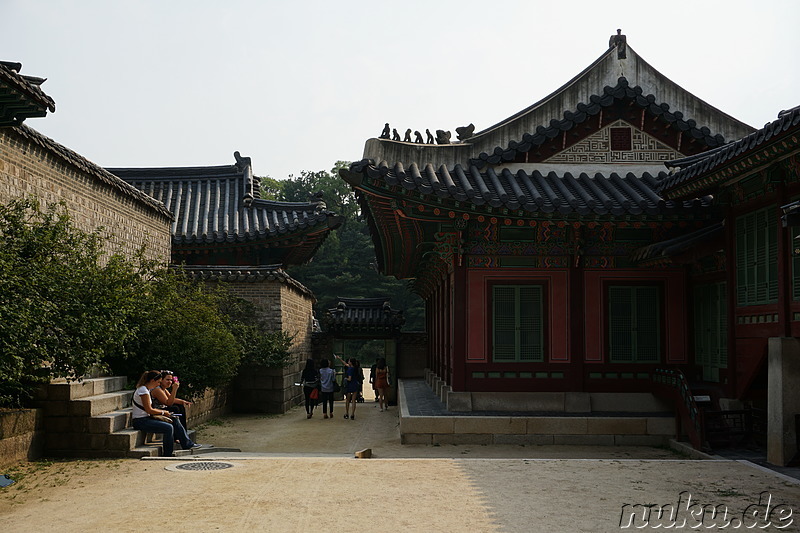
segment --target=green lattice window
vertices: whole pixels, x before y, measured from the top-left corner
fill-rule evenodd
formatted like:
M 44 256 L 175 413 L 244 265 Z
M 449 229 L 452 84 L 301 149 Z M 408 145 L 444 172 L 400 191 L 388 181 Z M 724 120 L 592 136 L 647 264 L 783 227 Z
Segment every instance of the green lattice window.
M 727 309 L 726 286 L 724 282 L 711 284 L 699 285 L 693 290 L 694 300 L 694 339 L 696 363 L 703 367 L 703 380 L 719 382 L 719 370 L 727 368 Z
M 608 294 L 609 310 L 608 320 L 609 362 L 659 362 L 661 353 L 661 291 L 659 286 L 610 286 Z
M 792 292 L 793 300 L 797 301 L 800 300 L 800 238 L 800 228 L 794 226 L 791 230 L 791 241 L 788 249 L 791 250 L 792 278 Z
M 493 360 L 497 362 L 526 362 L 543 361 L 544 355 L 543 300 L 542 285 L 494 285 L 492 289 L 492 320 Z
M 777 262 L 777 216 L 774 208 L 767 208 L 740 216 L 736 220 L 736 273 L 737 305 L 741 306 L 776 303 L 778 295 Z

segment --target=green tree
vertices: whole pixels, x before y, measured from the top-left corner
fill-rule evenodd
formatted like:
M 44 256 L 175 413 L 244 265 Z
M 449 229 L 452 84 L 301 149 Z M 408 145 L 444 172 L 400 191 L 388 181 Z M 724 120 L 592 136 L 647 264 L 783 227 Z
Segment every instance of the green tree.
M 420 298 L 409 290 L 407 282 L 388 277 L 378 273 L 375 264 L 374 246 L 366 223 L 360 216 L 360 210 L 354 194 L 347 183 L 338 176 L 338 169 L 348 166 L 348 162 L 338 161 L 330 172 L 323 171 L 313 172 L 303 171 L 299 177 L 290 176 L 284 183 L 282 201 L 308 201 L 312 193 L 320 192 L 328 209 L 346 218 L 343 226 L 330 234 L 309 263 L 288 269 L 290 275 L 311 289 L 317 298 L 315 312 L 318 318 L 324 317 L 328 310 L 336 305 L 338 297 L 388 297 L 393 308 L 403 310 L 406 317 L 405 330 L 424 330 L 424 304 Z

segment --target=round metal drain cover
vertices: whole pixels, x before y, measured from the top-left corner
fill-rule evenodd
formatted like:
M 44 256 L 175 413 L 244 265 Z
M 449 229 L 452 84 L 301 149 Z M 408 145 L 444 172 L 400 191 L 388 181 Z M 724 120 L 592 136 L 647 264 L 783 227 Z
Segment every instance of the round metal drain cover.
M 234 465 L 230 463 L 213 461 L 196 461 L 194 462 L 190 462 L 177 465 L 173 468 L 180 470 L 198 471 L 219 470 L 233 467 Z

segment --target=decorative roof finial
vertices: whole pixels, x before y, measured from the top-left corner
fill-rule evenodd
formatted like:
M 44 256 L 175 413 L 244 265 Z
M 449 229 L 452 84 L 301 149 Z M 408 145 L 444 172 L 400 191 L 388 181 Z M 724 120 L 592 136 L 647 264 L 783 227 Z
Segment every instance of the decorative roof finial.
M 610 37 L 609 42 L 609 48 L 616 47 L 617 51 L 617 59 L 626 59 L 626 36 L 621 33 L 621 29 L 617 29 L 617 34 Z

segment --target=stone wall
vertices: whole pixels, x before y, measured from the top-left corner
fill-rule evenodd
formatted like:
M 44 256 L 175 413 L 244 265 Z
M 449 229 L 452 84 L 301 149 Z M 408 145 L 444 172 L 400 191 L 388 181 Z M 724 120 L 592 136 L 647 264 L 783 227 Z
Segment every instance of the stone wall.
M 20 461 L 33 460 L 41 457 L 44 443 L 43 418 L 42 409 L 31 409 L 15 410 L 0 410 L 0 470 Z
M 24 135 L 14 128 L 0 128 L 0 204 L 4 204 L 15 198 L 26 196 L 37 196 L 43 204 L 64 201 L 76 227 L 88 233 L 102 226 L 108 238 L 107 252 L 120 252 L 129 257 L 144 245 L 147 258 L 166 263 L 170 258 L 171 246 L 170 219 L 165 210 L 154 208 L 155 202 L 143 202 L 121 182 L 118 188 L 114 186 L 114 176 L 104 182 L 90 170 L 96 167 L 99 173 L 103 170 L 87 161 L 84 169 L 79 168 L 63 157 L 64 152 L 70 155 L 72 162 L 81 157 L 48 139 L 51 144 L 43 145 Z
M 298 381 L 306 359 L 312 358 L 311 333 L 313 305 L 314 299 L 310 292 L 294 283 L 263 280 L 265 281 L 224 282 L 231 293 L 254 303 L 262 316 L 272 328 L 282 330 L 294 337 L 290 351 L 292 355 L 292 363 L 284 369 L 243 366 L 234 383 L 233 405 L 236 412 L 256 412 L 283 413 L 303 400 L 302 389 L 293 384 Z

